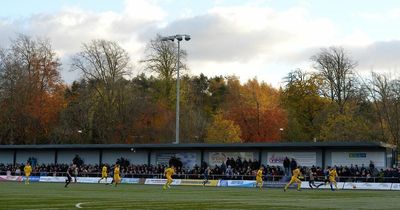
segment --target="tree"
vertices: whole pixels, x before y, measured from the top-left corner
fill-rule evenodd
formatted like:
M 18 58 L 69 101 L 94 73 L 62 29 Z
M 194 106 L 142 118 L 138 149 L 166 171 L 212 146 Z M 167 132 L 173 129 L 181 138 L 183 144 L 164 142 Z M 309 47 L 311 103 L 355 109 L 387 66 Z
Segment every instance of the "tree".
M 136 115 L 132 127 L 132 135 L 135 142 L 146 143 L 150 141 L 155 143 L 170 142 L 174 134 L 175 128 L 173 123 L 175 115 L 175 110 L 170 108 L 164 98 L 159 98 L 158 85 L 160 80 L 152 76 L 148 78 L 143 74 L 136 77 L 132 80 L 131 87 L 132 97 L 134 100 L 132 107 L 135 107 L 136 111 L 130 113 L 130 115 Z
M 174 76 L 177 72 L 177 46 L 174 42 L 166 41 L 162 41 L 159 34 L 155 39 L 151 40 L 147 47 L 145 54 L 145 58 L 141 62 L 145 63 L 145 69 L 149 71 L 157 74 L 160 79 L 165 80 L 172 80 Z M 186 59 L 186 55 L 187 55 L 185 51 L 181 49 L 179 53 L 180 53 L 180 59 L 179 70 L 185 70 L 188 68 L 184 62 Z
M 356 141 L 371 140 L 370 138 L 366 138 L 366 134 L 370 134 L 370 129 L 363 118 L 358 116 L 357 118 L 352 115 L 346 114 L 340 114 L 338 115 L 330 115 L 327 120 L 321 128 L 320 139 L 326 141 Z
M 67 104 L 61 113 L 60 122 L 55 130 L 53 131 L 57 137 L 57 141 L 65 143 L 90 143 L 92 139 L 92 134 L 95 122 L 94 117 L 94 112 L 96 109 L 97 103 L 95 99 L 96 95 L 96 91 L 93 88 L 91 83 L 83 79 L 79 81 L 74 81 L 71 86 L 67 87 L 64 94 L 65 100 Z
M 365 86 L 369 93 L 370 99 L 376 110 L 376 113 L 378 117 L 378 123 L 381 131 L 381 135 L 384 140 L 394 144 L 399 145 L 400 135 L 400 79 L 391 79 L 388 75 L 375 73 L 373 71 L 372 74 L 371 79 L 366 82 Z
M 185 140 L 193 142 L 204 142 L 206 135 L 206 128 L 212 116 L 209 106 L 210 96 L 208 91 L 209 83 L 209 79 L 201 73 L 199 76 L 195 76 L 191 77 L 186 76 L 182 78 L 181 105 L 182 103 L 181 113 L 183 113 L 180 118 L 181 124 L 181 134 L 182 140 Z
M 144 68 L 148 71 L 157 75 L 161 82 L 160 89 L 160 96 L 167 98 L 170 104 L 172 105 L 175 99 L 174 92 L 174 84 L 173 79 L 177 72 L 177 64 L 178 52 L 177 46 L 174 42 L 166 41 L 162 41 L 159 34 L 155 39 L 151 40 L 147 46 L 145 53 L 145 58 L 140 62 L 144 64 Z M 187 67 L 185 63 L 187 53 L 183 50 L 181 48 L 179 52 L 180 60 L 179 67 L 180 73 L 183 70 L 187 70 Z
M 87 44 L 83 44 L 82 51 L 76 54 L 73 58 L 72 68 L 83 73 L 83 78 L 89 81 L 95 93 L 91 99 L 94 100 L 94 104 L 93 109 L 89 115 L 89 119 L 96 122 L 96 124 L 92 122 L 88 123 L 92 126 L 96 125 L 96 128 L 91 126 L 89 129 L 89 138 L 94 138 L 95 133 L 97 139 L 101 142 L 112 139 L 116 132 L 117 116 L 119 110 L 118 107 L 122 106 L 117 99 L 121 94 L 125 94 L 123 85 L 125 84 L 123 76 L 127 75 L 130 70 L 130 59 L 127 52 L 115 42 L 103 40 L 94 40 Z
M 227 119 L 233 120 L 241 129 L 241 139 L 246 142 L 257 142 L 272 141 L 280 139 L 281 134 L 279 129 L 285 127 L 286 127 L 286 115 L 280 104 L 279 91 L 264 82 L 260 83 L 255 79 L 247 81 L 247 83 L 241 85 L 237 78 L 229 78 L 227 84 L 227 91 L 228 93 L 224 102 L 222 110 L 226 112 Z
M 241 142 L 240 135 L 240 127 L 233 122 L 233 121 L 225 119 L 224 118 L 222 114 L 218 113 L 213 117 L 213 121 L 212 122 L 207 128 L 207 135 L 206 140 L 205 138 L 206 143 L 237 143 Z
M 129 70 L 129 64 L 130 60 L 127 52 L 115 42 L 103 40 L 93 40 L 87 44 L 83 44 L 82 51 L 76 54 L 73 58 L 73 62 L 72 64 L 73 70 L 77 70 L 82 72 L 85 79 L 90 80 L 100 81 L 104 85 L 108 87 L 113 85 L 113 84 L 124 76 L 128 74 Z
M 12 41 L 10 48 L 1 50 L 0 55 L 0 95 L 0 105 L 2 109 L 0 122 L 1 135 L 0 139 L 6 140 L 6 143 L 45 143 L 48 139 L 50 132 L 57 123 L 60 112 L 64 105 L 63 96 L 64 86 L 60 77 L 60 63 L 48 40 L 37 39 L 33 39 L 25 35 L 20 35 L 17 39 Z
M 357 65 L 357 63 L 351 59 L 342 47 L 331 47 L 327 49 L 322 49 L 319 53 L 311 57 L 311 60 L 314 61 L 315 67 L 318 70 L 324 81 L 324 85 L 323 90 L 324 95 L 328 97 L 337 104 L 339 113 L 343 114 L 344 112 L 346 103 L 349 101 L 353 94 L 355 89 L 356 80 L 354 74 L 354 69 Z
M 318 74 L 310 73 L 298 69 L 289 73 L 287 77 L 284 78 L 285 83 L 285 87 L 282 93 L 282 103 L 288 114 L 288 127 L 285 131 L 285 140 L 304 141 L 309 141 L 320 136 L 319 132 L 321 128 L 321 122 L 324 122 L 324 116 L 322 112 L 330 103 L 327 99 L 321 97 L 320 92 L 322 84 L 323 84 L 322 79 Z

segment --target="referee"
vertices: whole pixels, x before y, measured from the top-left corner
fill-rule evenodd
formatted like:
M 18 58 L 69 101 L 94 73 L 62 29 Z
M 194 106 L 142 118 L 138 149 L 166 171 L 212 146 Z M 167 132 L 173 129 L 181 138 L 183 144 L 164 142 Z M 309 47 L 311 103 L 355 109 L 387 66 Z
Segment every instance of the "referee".
M 76 164 L 72 164 L 72 165 L 68 167 L 67 172 L 67 177 L 65 187 L 66 189 L 71 182 L 72 180 L 72 174 L 74 173 L 75 165 Z
M 205 186 L 207 183 L 209 179 L 209 176 L 211 171 L 209 165 L 204 171 L 203 177 L 204 176 L 203 186 Z

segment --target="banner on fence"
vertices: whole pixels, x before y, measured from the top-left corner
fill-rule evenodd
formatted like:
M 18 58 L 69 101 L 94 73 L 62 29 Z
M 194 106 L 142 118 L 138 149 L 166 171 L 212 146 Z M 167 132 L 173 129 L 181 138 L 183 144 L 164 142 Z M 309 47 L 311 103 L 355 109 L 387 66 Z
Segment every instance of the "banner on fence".
M 22 181 L 23 177 L 22 179 L 22 176 L 0 176 L 0 181 Z
M 43 177 L 38 177 L 38 181 L 41 182 L 66 182 L 64 181 L 68 178 L 64 177 L 45 176 L 41 176 Z M 99 183 L 100 177 L 77 177 L 77 183 Z M 121 183 L 135 184 L 139 183 L 139 179 L 137 178 L 122 178 L 121 181 Z M 113 178 L 107 178 L 107 182 L 106 181 L 105 179 L 101 180 L 101 182 L 100 183 L 111 183 L 112 179 Z M 75 179 L 76 178 L 72 178 L 73 183 Z
M 270 188 L 283 188 L 287 183 L 288 182 L 274 181 L 264 181 L 263 186 L 263 187 Z
M 196 179 L 182 179 L 180 185 L 195 186 L 203 186 L 204 180 Z M 207 186 L 218 186 L 218 182 L 220 181 L 216 180 L 208 180 L 206 184 L 204 185 Z
M 29 182 L 39 182 L 40 177 L 38 176 L 30 176 L 29 178 Z M 25 181 L 27 179 L 25 178 L 27 177 L 23 176 L 21 181 Z
M 145 184 L 156 185 L 163 185 L 165 184 L 167 180 L 165 179 L 146 179 Z M 181 184 L 181 180 L 179 179 L 174 179 L 171 185 L 179 185 Z
M 66 177 L 62 177 L 46 176 L 42 176 L 39 178 L 39 182 L 66 182 L 64 181 L 68 178 Z
M 138 184 L 139 182 L 139 178 L 122 178 L 121 183 L 134 184 Z
M 95 177 L 77 177 L 77 182 L 80 183 L 98 183 L 99 178 Z M 73 181 L 75 181 L 74 179 L 73 177 Z
M 104 184 L 108 183 L 109 184 L 112 182 L 113 178 L 111 177 L 106 178 L 108 179 L 103 179 L 99 182 L 97 182 L 101 179 L 99 177 L 95 179 L 99 180 L 96 182 Z
M 343 189 L 350 189 L 367 190 L 390 190 L 392 185 L 392 183 L 360 183 L 346 182 L 343 187 Z
M 255 181 L 247 180 L 220 180 L 219 182 L 219 186 L 224 187 L 255 187 L 256 183 Z
M 268 165 L 279 166 L 283 166 L 283 162 L 286 157 L 290 158 L 288 159 L 294 158 L 296 161 L 298 165 L 305 166 L 315 166 L 316 164 L 316 152 L 269 152 L 267 153 Z
M 319 186 L 318 189 L 331 189 L 329 184 L 330 183 L 326 184 L 323 182 L 316 181 L 315 184 L 317 186 Z M 309 182 L 307 181 L 303 181 L 301 185 L 301 188 L 304 189 L 311 189 L 309 185 Z M 337 182 L 337 185 L 338 189 L 343 189 L 343 187 L 345 183 L 343 182 Z M 296 186 L 298 185 L 293 184 Z M 314 185 L 313 188 L 315 188 Z
M 391 190 L 400 190 L 400 183 L 393 183 L 391 186 Z

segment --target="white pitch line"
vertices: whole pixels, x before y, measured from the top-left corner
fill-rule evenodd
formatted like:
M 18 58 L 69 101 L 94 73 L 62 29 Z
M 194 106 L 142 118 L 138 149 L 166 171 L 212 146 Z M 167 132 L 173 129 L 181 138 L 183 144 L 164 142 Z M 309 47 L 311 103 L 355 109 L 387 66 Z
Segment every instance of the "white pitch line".
M 78 203 L 74 206 L 77 208 L 82 208 L 81 205 L 85 203 Z

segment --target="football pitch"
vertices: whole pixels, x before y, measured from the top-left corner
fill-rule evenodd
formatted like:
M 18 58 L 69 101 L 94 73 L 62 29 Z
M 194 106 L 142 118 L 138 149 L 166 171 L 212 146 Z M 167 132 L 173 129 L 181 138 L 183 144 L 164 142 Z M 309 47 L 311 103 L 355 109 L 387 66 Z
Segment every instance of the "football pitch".
M 0 182 L 0 209 L 297 209 L 378 209 L 400 209 L 400 193 L 393 191 L 340 190 L 334 192 L 327 190 L 303 190 L 299 192 L 293 189 L 284 192 L 280 189 L 275 188 L 260 190 L 253 188 L 242 188 L 187 186 L 173 186 L 168 190 L 161 190 L 162 186 L 122 184 L 117 187 L 101 184 L 72 184 L 66 189 L 62 183 L 33 183 L 29 185 L 13 182 Z

